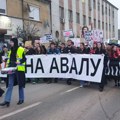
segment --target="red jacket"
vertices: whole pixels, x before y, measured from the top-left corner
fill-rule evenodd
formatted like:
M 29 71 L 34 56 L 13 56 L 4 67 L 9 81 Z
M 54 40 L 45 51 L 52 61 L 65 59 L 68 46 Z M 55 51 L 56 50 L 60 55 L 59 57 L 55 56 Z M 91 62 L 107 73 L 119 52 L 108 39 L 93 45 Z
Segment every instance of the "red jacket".
M 120 58 L 120 50 L 118 48 L 115 52 L 114 50 L 112 54 L 111 53 L 111 58 Z
M 91 48 L 93 49 L 90 50 L 90 54 L 95 54 L 96 53 L 96 49 Z

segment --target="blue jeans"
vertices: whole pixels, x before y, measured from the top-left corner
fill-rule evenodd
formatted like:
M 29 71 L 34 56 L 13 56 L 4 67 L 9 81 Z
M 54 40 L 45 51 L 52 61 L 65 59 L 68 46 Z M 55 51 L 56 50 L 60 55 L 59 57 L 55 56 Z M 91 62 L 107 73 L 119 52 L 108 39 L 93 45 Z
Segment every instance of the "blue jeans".
M 5 100 L 6 102 L 10 102 L 11 100 L 12 93 L 14 84 L 15 74 L 10 74 L 8 78 L 9 80 L 8 86 L 5 96 Z M 24 100 L 24 91 L 23 87 L 19 87 L 19 100 Z
M 24 88 L 23 87 L 19 87 L 19 100 L 23 100 L 24 102 Z
M 85 81 L 81 80 L 80 81 L 80 85 L 84 85 L 85 83 Z

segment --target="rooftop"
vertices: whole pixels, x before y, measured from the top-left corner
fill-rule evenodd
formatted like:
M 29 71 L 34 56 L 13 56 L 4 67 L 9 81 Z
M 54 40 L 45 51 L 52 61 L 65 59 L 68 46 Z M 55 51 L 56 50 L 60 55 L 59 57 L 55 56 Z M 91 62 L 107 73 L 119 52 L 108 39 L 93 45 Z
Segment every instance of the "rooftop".
M 103 0 L 106 2 L 116 9 L 119 10 L 117 7 L 107 0 Z

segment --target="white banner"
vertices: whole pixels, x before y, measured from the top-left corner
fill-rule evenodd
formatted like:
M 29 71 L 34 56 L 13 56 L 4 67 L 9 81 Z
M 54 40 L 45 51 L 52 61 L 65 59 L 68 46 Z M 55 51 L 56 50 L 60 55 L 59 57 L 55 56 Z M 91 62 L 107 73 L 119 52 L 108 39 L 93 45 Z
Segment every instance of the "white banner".
M 26 75 L 27 78 L 72 78 L 77 80 L 81 80 L 93 82 L 101 82 L 102 73 L 103 69 L 103 62 L 104 56 L 102 55 L 91 55 L 83 54 L 85 55 L 75 54 L 70 54 L 72 55 L 66 54 L 62 54 L 58 55 L 37 55 L 27 56 L 26 71 L 27 72 Z
M 94 41 L 99 42 L 103 42 L 103 31 L 101 30 L 93 30 L 91 31 L 86 31 L 84 37 L 85 35 L 85 40 L 88 41 Z
M 53 36 L 50 34 L 45 34 L 44 36 L 40 38 L 40 43 L 48 43 L 53 40 Z
M 103 42 L 103 31 L 101 30 L 94 30 L 92 31 L 93 37 L 93 41 L 102 42 Z
M 72 42 L 74 42 L 74 46 L 76 47 L 80 47 L 80 38 L 71 38 Z
M 92 41 L 92 38 L 93 34 L 92 36 L 92 31 L 86 31 L 84 35 L 86 41 Z

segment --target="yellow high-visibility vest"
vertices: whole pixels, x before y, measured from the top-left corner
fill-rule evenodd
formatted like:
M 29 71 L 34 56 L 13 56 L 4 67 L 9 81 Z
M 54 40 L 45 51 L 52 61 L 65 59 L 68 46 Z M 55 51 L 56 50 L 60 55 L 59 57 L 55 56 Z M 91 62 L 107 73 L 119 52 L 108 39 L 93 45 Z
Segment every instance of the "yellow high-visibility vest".
M 23 57 L 23 52 L 25 54 L 24 48 L 23 47 L 19 47 L 17 51 L 16 58 L 16 62 L 20 62 L 20 61 Z M 17 71 L 24 71 L 25 73 L 25 61 L 24 63 L 17 65 Z M 10 59 L 11 51 L 9 51 L 7 63 L 7 67 L 9 67 Z

